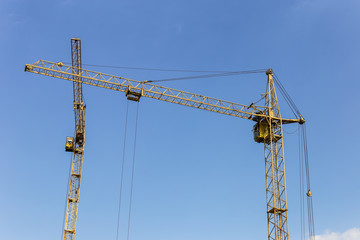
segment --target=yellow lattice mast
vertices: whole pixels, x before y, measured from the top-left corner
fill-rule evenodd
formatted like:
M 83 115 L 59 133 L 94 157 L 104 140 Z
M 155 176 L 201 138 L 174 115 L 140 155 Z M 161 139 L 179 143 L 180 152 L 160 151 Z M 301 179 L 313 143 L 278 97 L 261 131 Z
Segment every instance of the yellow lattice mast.
M 73 153 L 71 171 L 67 202 L 63 240 L 74 240 L 75 238 L 76 223 L 79 201 L 80 188 L 85 142 L 85 107 L 83 101 L 82 85 L 81 80 L 81 40 L 73 37 L 71 40 L 72 62 L 73 85 L 73 89 L 74 101 L 73 99 L 75 118 L 75 131 L 74 144 L 66 150 L 74 152 Z
M 255 121 L 254 130 L 254 140 L 260 143 L 264 143 L 265 159 L 266 192 L 267 206 L 268 234 L 268 240 L 289 240 L 286 190 L 285 169 L 282 124 L 296 123 L 303 124 L 305 121 L 301 116 L 296 119 L 286 119 L 281 117 L 273 77 L 273 73 L 270 68 L 267 72 L 267 87 L 265 95 L 265 106 L 261 106 L 252 104 L 250 106 L 208 97 L 201 95 L 165 87 L 149 83 L 101 73 L 82 69 L 80 58 L 75 59 L 73 54 L 73 66 L 67 66 L 63 64 L 40 60 L 33 64 L 26 64 L 25 71 L 62 79 L 72 81 L 74 85 L 74 97 L 81 92 L 81 85 L 85 84 L 114 90 L 126 93 L 127 100 L 139 101 L 141 97 L 146 97 L 196 108 Z M 69 189 L 69 197 L 64 240 L 74 239 L 76 223 L 76 216 L 80 186 L 81 169 L 83 156 L 85 131 L 84 120 L 85 108 L 82 102 L 82 96 L 74 99 L 74 106 L 77 131 L 75 141 L 79 150 L 75 148 L 73 160 L 72 175 L 73 179 Z M 80 57 L 80 41 L 77 39 L 72 39 L 72 45 L 73 53 L 77 52 Z
M 289 240 L 288 225 L 287 198 L 286 193 L 285 165 L 284 156 L 282 122 L 272 74 L 273 74 L 271 68 L 267 72 L 268 77 L 267 84 L 267 90 L 265 100 L 265 105 L 267 108 L 267 118 L 263 120 L 269 130 L 270 129 L 268 138 L 264 139 L 265 163 L 266 187 L 267 209 L 268 231 L 268 239 L 271 240 L 275 239 L 284 240 Z M 280 120 L 273 119 L 274 117 L 280 119 Z

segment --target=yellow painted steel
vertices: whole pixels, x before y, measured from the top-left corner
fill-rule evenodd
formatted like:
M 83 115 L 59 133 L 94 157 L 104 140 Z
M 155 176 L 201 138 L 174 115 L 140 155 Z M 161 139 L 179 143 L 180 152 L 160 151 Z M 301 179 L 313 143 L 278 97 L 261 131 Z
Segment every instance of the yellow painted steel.
M 269 240 L 289 240 L 287 201 L 286 190 L 285 169 L 282 125 L 292 123 L 304 123 L 305 121 L 301 116 L 300 119 L 285 119 L 281 117 L 273 79 L 273 73 L 270 68 L 267 72 L 267 85 L 265 97 L 265 106 L 260 106 L 252 104 L 249 106 L 222 100 L 148 83 L 125 78 L 82 69 L 81 65 L 77 66 L 67 66 L 61 63 L 57 63 L 41 60 L 33 64 L 26 64 L 25 71 L 62 79 L 71 81 L 78 85 L 85 84 L 114 90 L 126 93 L 127 99 L 135 101 L 139 101 L 141 97 L 146 97 L 187 106 L 255 121 L 256 123 L 253 129 L 254 133 L 254 141 L 264 143 L 267 210 L 268 236 Z M 70 229 L 65 229 L 65 233 L 67 233 L 73 237 L 75 233 L 77 205 L 73 215 L 68 212 L 69 216 L 76 216 Z M 78 172 L 78 185 L 77 189 L 80 189 L 80 183 L 82 156 Z M 85 110 L 83 105 L 74 102 L 74 109 Z M 78 191 L 75 198 L 69 198 L 69 202 L 73 201 L 78 203 Z M 83 154 L 83 145 L 78 145 L 80 153 Z M 83 124 L 83 132 L 79 135 L 84 136 L 85 129 Z M 65 238 L 69 240 L 74 238 Z
M 187 106 L 210 111 L 256 121 L 265 118 L 266 107 L 253 104 L 249 105 L 245 105 L 222 100 L 188 92 L 165 87 L 153 84 L 125 78 L 84 69 L 80 69 L 81 79 L 81 83 L 85 84 L 114 90 L 124 92 L 128 94 L 155 99 Z M 73 67 L 58 63 L 40 60 L 32 64 L 25 64 L 25 71 L 75 82 L 77 81 L 75 70 Z M 305 120 L 301 118 L 302 119 L 281 119 L 283 124 L 292 123 L 299 123 Z M 280 121 L 280 118 L 274 116 L 274 120 Z
M 80 39 L 73 38 L 71 41 L 72 63 L 73 90 L 74 102 L 73 100 L 74 108 L 73 106 L 75 117 L 75 133 L 71 171 L 68 193 L 67 205 L 65 219 L 63 240 L 75 240 L 75 234 L 78 209 L 80 188 L 85 142 L 85 109 L 86 107 L 83 103 L 83 98 L 81 78 L 81 43 Z
M 65 150 L 68 151 L 72 152 L 73 150 L 74 152 L 74 138 L 72 137 L 67 137 L 66 140 Z
M 267 82 L 267 88 L 265 100 L 266 112 L 267 117 L 262 120 L 268 124 L 269 134 L 268 140 L 264 141 L 265 163 L 266 190 L 267 206 L 268 234 L 268 240 L 289 240 L 288 223 L 288 215 L 286 190 L 285 167 L 282 124 L 283 124 L 280 112 L 273 79 L 273 73 L 270 68 L 267 72 L 268 77 Z

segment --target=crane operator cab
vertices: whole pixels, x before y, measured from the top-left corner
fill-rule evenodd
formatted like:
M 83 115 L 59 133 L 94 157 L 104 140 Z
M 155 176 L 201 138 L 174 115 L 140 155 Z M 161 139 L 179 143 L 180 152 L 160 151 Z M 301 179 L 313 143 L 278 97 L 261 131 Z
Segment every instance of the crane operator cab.
M 265 121 L 260 121 L 255 124 L 253 128 L 254 140 L 259 143 L 269 143 L 270 141 L 270 131 L 269 124 Z M 275 142 L 277 142 L 281 137 L 280 135 L 274 134 L 273 135 L 272 141 Z
M 259 143 L 265 142 L 264 141 L 264 140 L 267 136 L 269 132 L 268 128 L 268 124 L 267 124 L 263 122 L 259 122 L 255 124 L 253 128 L 254 140 Z
M 72 137 L 66 137 L 66 142 L 65 151 L 72 152 L 74 151 L 74 138 Z

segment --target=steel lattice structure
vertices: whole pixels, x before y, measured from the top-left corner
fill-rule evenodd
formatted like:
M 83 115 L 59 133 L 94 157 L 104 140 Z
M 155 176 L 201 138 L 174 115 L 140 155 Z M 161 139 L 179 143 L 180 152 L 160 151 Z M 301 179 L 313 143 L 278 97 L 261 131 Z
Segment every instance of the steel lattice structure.
M 71 172 L 67 203 L 65 223 L 63 240 L 74 240 L 75 236 L 76 224 L 79 200 L 81 178 L 85 143 L 85 107 L 83 103 L 83 98 L 81 78 L 81 43 L 80 39 L 73 38 L 71 41 L 72 65 L 73 88 L 75 121 L 75 142 L 72 160 Z
M 25 71 L 66 80 L 72 81 L 74 85 L 74 105 L 76 128 L 76 148 L 73 159 L 71 184 L 70 184 L 64 240 L 73 240 L 75 236 L 76 219 L 78 204 L 85 138 L 85 107 L 82 101 L 82 84 L 94 86 L 124 92 L 129 100 L 139 101 L 141 97 L 146 97 L 196 108 L 255 121 L 257 125 L 264 129 L 263 136 L 258 142 L 264 143 L 265 159 L 266 193 L 267 204 L 268 240 L 289 240 L 285 169 L 282 125 L 292 123 L 302 124 L 306 121 L 301 117 L 297 119 L 285 119 L 281 117 L 271 68 L 267 72 L 267 86 L 264 106 L 252 104 L 249 106 L 213 98 L 157 85 L 125 78 L 82 69 L 80 56 L 80 39 L 72 39 L 72 50 L 73 66 L 66 66 L 62 62 L 57 63 L 41 60 L 34 63 L 25 65 Z
M 260 118 L 266 118 L 265 111 L 267 107 L 251 104 L 250 106 L 227 101 L 196 94 L 148 83 L 145 81 L 140 81 L 83 69 L 80 70 L 81 79 L 81 83 L 93 86 L 124 92 L 128 95 L 137 97 L 141 96 L 178 104 L 196 108 L 233 116 L 252 120 Z M 76 82 L 77 80 L 74 68 L 70 66 L 65 65 L 61 62 L 57 63 L 43 60 L 39 60 L 33 64 L 25 64 L 25 71 Z M 281 120 L 283 124 L 292 123 L 298 123 L 304 120 L 302 119 L 285 119 L 274 116 L 272 119 L 277 121 Z
M 286 193 L 285 165 L 284 160 L 283 134 L 281 121 L 274 121 L 273 118 L 281 118 L 278 102 L 275 90 L 274 82 L 272 76 L 272 69 L 266 72 L 268 76 L 267 87 L 267 91 L 265 100 L 265 104 L 267 107 L 267 118 L 263 119 L 267 124 L 270 131 L 270 135 L 268 141 L 264 141 L 265 161 L 266 190 L 267 206 L 268 232 L 268 240 L 274 240 L 280 239 L 283 240 L 289 240 L 288 225 L 287 198 Z

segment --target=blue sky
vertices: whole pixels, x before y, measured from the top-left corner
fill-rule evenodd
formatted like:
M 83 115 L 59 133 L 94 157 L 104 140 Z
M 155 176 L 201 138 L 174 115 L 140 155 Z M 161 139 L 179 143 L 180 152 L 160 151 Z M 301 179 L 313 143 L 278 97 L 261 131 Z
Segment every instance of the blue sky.
M 12 240 L 23 239 L 61 239 L 66 188 L 71 155 L 64 151 L 65 137 L 73 134 L 72 83 L 23 72 L 24 65 L 42 59 L 53 61 L 70 62 L 70 37 L 82 38 L 83 63 L 137 67 L 206 70 L 241 70 L 273 68 L 307 121 L 308 141 L 316 233 L 319 240 L 360 240 L 360 212 L 359 159 L 357 151 L 360 147 L 357 131 L 360 87 L 358 69 L 360 62 L 360 2 L 355 0 L 238 1 L 234 0 L 154 1 L 78 1 L 0 0 L 0 65 L 1 75 L 0 104 L 2 111 L 1 123 L 0 226 L 0 239 Z M 267 235 L 263 146 L 252 141 L 252 122 L 143 98 L 140 103 L 131 231 L 130 239 L 174 239 L 265 239 Z M 85 86 L 84 91 L 87 106 L 86 125 L 86 149 L 81 190 L 76 239 L 115 239 L 126 104 L 125 94 Z M 258 100 L 265 89 L 266 74 L 163 83 L 167 86 L 245 104 Z M 297 126 L 286 126 L 285 131 L 285 152 L 288 194 L 290 239 L 300 240 L 298 153 Z M 184 76 L 178 73 L 148 72 L 88 67 L 94 70 L 141 80 Z M 129 103 L 129 129 L 126 155 L 124 200 L 128 199 L 131 157 L 136 107 L 134 103 Z M 125 238 L 127 200 L 123 204 L 121 224 L 121 239 Z M 285 103 L 281 101 L 281 109 L 284 116 L 292 117 Z

